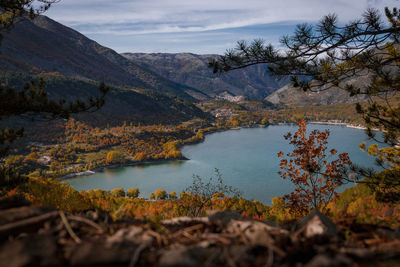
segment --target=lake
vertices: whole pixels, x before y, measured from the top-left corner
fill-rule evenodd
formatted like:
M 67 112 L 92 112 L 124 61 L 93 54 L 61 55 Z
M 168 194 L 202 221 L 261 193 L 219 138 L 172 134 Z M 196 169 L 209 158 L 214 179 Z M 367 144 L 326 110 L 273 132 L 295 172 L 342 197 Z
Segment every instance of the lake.
M 146 197 L 157 189 L 164 189 L 168 192 L 175 191 L 179 194 L 182 190 L 191 185 L 194 173 L 203 178 L 215 177 L 215 168 L 219 169 L 225 184 L 239 188 L 243 193 L 243 197 L 250 199 L 256 199 L 266 204 L 270 204 L 274 196 L 282 196 L 292 191 L 293 185 L 288 181 L 282 179 L 278 174 L 280 161 L 276 154 L 280 151 L 289 152 L 293 148 L 283 136 L 288 132 L 294 132 L 298 129 L 296 125 L 277 125 L 264 128 L 246 128 L 215 133 L 207 135 L 203 143 L 183 147 L 182 154 L 190 160 L 186 161 L 155 163 L 129 167 L 110 169 L 88 176 L 80 177 L 64 180 L 77 190 L 102 189 L 109 190 L 121 187 L 126 189 L 133 188 L 139 188 L 141 197 Z M 323 130 L 328 128 L 331 132 L 329 140 L 329 148 L 336 148 L 340 153 L 348 152 L 353 163 L 359 164 L 370 167 L 374 165 L 374 158 L 359 149 L 358 145 L 364 141 L 368 144 L 373 143 L 368 141 L 364 131 L 343 126 L 323 125 L 308 125 L 308 131 L 315 129 Z

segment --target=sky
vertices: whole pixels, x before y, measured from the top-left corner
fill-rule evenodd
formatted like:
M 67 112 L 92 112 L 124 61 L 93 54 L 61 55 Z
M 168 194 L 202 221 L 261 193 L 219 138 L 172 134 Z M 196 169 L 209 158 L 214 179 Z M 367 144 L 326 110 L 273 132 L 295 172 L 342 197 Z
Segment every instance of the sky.
M 360 17 L 369 8 L 375 8 L 382 11 L 385 6 L 392 7 L 398 6 L 400 2 L 396 0 L 62 0 L 47 11 L 45 15 L 61 23 L 78 31 L 101 44 L 119 52 L 168 53 L 188 52 L 200 54 L 222 54 L 228 49 L 234 47 L 237 41 L 242 40 L 250 41 L 259 38 L 275 45 L 279 45 L 279 39 L 284 35 L 291 34 L 298 23 L 317 23 L 324 15 L 335 13 L 339 16 L 339 21 L 345 23 Z

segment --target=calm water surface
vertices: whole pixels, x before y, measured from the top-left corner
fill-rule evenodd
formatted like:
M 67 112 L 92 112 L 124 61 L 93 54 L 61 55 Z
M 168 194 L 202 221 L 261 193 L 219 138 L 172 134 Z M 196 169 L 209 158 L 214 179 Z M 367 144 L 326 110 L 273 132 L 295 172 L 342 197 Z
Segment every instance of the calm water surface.
M 277 156 L 278 151 L 289 152 L 292 148 L 282 136 L 288 132 L 293 132 L 297 131 L 297 126 L 284 125 L 280 126 L 270 126 L 266 128 L 249 128 L 216 133 L 207 136 L 204 142 L 200 144 L 185 146 L 182 151 L 183 155 L 191 160 L 186 161 L 150 164 L 139 166 L 110 169 L 92 175 L 65 180 L 77 190 L 101 189 L 109 190 L 121 187 L 127 189 L 136 187 L 140 189 L 141 197 L 147 197 L 158 188 L 164 189 L 168 192 L 173 191 L 179 192 L 191 185 L 193 174 L 199 175 L 204 178 L 214 177 L 214 169 L 218 168 L 223 177 L 224 183 L 238 188 L 243 192 L 243 196 L 248 199 L 257 199 L 267 204 L 271 204 L 271 199 L 277 195 L 281 196 L 292 191 L 293 187 L 291 183 L 282 179 L 277 173 L 279 169 L 279 160 Z M 374 165 L 374 159 L 358 149 L 358 145 L 364 141 L 368 142 L 366 136 L 362 130 L 354 129 L 341 126 L 315 125 L 309 125 L 307 130 L 317 129 L 321 130 L 328 129 L 332 132 L 328 140 L 330 148 L 336 148 L 340 153 L 349 152 L 352 162 L 370 167 Z

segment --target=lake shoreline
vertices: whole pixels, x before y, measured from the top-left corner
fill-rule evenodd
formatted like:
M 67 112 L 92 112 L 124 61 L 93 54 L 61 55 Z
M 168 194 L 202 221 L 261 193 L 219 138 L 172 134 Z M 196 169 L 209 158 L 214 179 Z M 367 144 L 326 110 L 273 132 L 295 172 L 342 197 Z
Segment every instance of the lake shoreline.
M 54 179 L 59 180 L 63 180 L 75 178 L 77 177 L 93 175 L 99 172 L 102 172 L 108 169 L 112 169 L 126 167 L 131 167 L 143 165 L 149 165 L 157 163 L 179 162 L 180 161 L 187 161 L 191 159 L 189 159 L 182 155 L 182 157 L 178 159 L 164 159 L 152 160 L 141 162 L 134 162 L 104 166 L 81 172 L 71 173 Z M 221 129 L 217 129 L 206 132 L 204 132 L 204 137 L 214 133 L 223 132 L 231 130 L 239 130 L 242 128 L 264 128 L 270 125 L 254 125 L 256 126 L 240 127 L 236 127 Z M 187 145 L 191 145 L 198 144 L 204 142 L 205 138 L 187 143 L 180 146 L 179 145 L 178 150 Z
M 166 159 L 150 160 L 142 162 L 133 162 L 121 164 L 116 164 L 104 166 L 81 172 L 71 173 L 54 179 L 59 180 L 63 180 L 75 178 L 77 177 L 93 175 L 99 172 L 102 172 L 108 169 L 111 169 L 127 167 L 131 167 L 143 165 L 149 165 L 157 163 L 164 163 L 173 162 L 186 161 L 191 160 L 183 156 L 178 159 Z M 294 125 L 296 123 L 278 123 L 274 124 L 270 124 L 266 125 L 258 124 L 251 126 L 244 126 L 227 128 L 211 130 L 204 133 L 204 139 L 198 140 L 184 144 L 178 147 L 179 151 L 183 147 L 187 145 L 192 145 L 199 144 L 205 141 L 205 137 L 214 133 L 230 131 L 231 130 L 236 130 L 252 128 L 265 128 L 269 126 Z M 307 122 L 308 124 L 325 125 L 346 126 L 344 127 L 364 130 L 367 128 L 360 126 L 352 125 L 352 124 L 336 122 L 322 121 L 310 121 L 312 122 Z
M 362 130 L 367 130 L 367 127 L 360 125 L 361 124 L 355 125 L 347 123 L 338 122 L 320 121 L 311 121 L 306 123 L 309 123 L 307 124 L 325 125 L 346 126 L 344 127 L 350 128 Z M 382 132 L 382 131 L 376 128 L 373 128 L 370 130 L 378 132 Z
M 162 163 L 175 162 L 191 160 L 183 156 L 179 159 L 162 159 L 154 160 L 139 162 L 133 162 L 121 164 L 116 164 L 104 166 L 81 172 L 71 173 L 64 176 L 55 178 L 57 180 L 63 180 L 70 179 L 82 176 L 87 176 L 95 174 L 99 172 L 102 172 L 108 169 L 113 169 L 117 168 L 130 167 L 144 165 L 148 165 L 158 163 Z
M 294 148 L 282 137 L 287 133 L 296 131 L 298 127 L 294 124 L 278 125 L 271 125 L 271 127 L 261 128 L 241 128 L 240 130 L 224 131 L 214 134 L 209 133 L 201 144 L 183 146 L 182 151 L 184 156 L 190 159 L 189 161 L 163 163 L 149 162 L 149 165 L 133 166 L 124 167 L 120 165 L 108 166 L 106 167 L 122 167 L 112 170 L 108 170 L 91 175 L 64 180 L 63 183 L 69 184 L 78 191 L 95 189 L 110 190 L 117 188 L 140 188 L 141 196 L 146 198 L 157 189 L 180 192 L 193 184 L 193 174 L 197 175 L 207 183 L 211 177 L 215 183 L 217 176 L 213 170 L 217 167 L 223 178 L 223 183 L 242 190 L 246 199 L 256 199 L 266 204 L 270 204 L 273 197 L 288 194 L 293 190 L 293 185 L 288 181 L 283 180 L 278 174 L 280 170 L 278 152 L 289 153 Z M 328 128 L 332 133 L 329 140 L 330 148 L 337 148 L 339 152 L 347 152 L 355 164 L 371 165 L 375 162 L 365 153 L 359 149 L 358 144 L 366 138 L 365 133 L 361 130 L 353 129 L 341 126 L 310 125 L 309 129 L 317 129 L 321 132 Z M 371 141 L 365 140 L 368 146 Z
M 324 125 L 328 125 L 343 126 L 350 128 L 358 129 L 363 130 L 367 129 L 366 127 L 359 125 L 355 125 L 347 123 L 339 122 L 321 121 L 311 121 L 306 123 L 311 124 Z

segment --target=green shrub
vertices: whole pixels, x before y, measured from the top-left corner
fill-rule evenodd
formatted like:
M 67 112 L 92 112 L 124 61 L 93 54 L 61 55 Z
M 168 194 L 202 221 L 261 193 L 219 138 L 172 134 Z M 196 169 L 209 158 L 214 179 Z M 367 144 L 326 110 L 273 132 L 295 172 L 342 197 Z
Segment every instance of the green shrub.
M 368 197 L 372 195 L 372 191 L 371 190 L 367 185 L 363 184 L 359 184 L 355 186 L 347 189 L 342 193 L 336 201 L 336 208 L 343 211 L 346 210 L 348 205 L 354 201 L 355 201 L 360 198 L 364 198 Z
M 35 204 L 40 204 L 44 206 L 48 206 L 67 211 L 76 211 L 87 210 L 91 208 L 90 203 L 83 198 L 80 193 L 67 184 L 64 184 L 52 179 L 32 178 L 18 188 L 21 190 L 21 191 L 28 200 Z
M 156 199 L 160 200 L 164 200 L 168 198 L 168 195 L 166 191 L 162 189 L 157 189 L 154 193 Z
M 106 160 L 106 164 L 113 164 L 120 163 L 124 163 L 126 162 L 126 158 L 125 158 L 124 154 L 118 151 L 111 151 L 107 153 Z
M 223 198 L 225 196 L 224 193 L 216 192 L 218 193 L 214 193 L 212 196 L 212 200 L 213 199 Z
M 87 193 L 89 197 L 94 198 L 102 199 L 109 195 L 109 192 L 105 190 L 100 189 L 96 189 L 94 190 L 89 190 L 85 193 Z
M 140 192 L 138 188 L 133 188 L 135 189 L 128 189 L 127 192 L 127 196 L 131 198 L 138 198 L 140 193 Z
M 169 197 L 169 199 L 174 200 L 178 199 L 177 198 L 177 193 L 175 191 L 171 191 L 173 192 L 170 192 Z
M 111 196 L 116 197 L 125 197 L 125 190 L 122 188 L 116 188 L 112 190 L 111 191 Z

